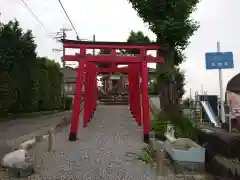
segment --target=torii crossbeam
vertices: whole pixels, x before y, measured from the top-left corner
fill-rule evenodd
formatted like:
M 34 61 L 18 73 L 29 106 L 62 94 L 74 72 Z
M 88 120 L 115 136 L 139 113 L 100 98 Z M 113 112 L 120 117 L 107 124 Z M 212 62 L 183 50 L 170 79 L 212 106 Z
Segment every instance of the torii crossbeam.
M 79 62 L 79 66 L 76 70 L 78 74 L 76 84 L 76 94 L 74 98 L 73 112 L 73 116 L 70 135 L 69 136 L 69 141 L 75 141 L 77 137 L 78 124 L 80 112 L 80 100 L 82 97 L 82 93 L 83 81 L 85 78 L 85 88 L 84 119 L 84 127 L 87 127 L 88 122 L 96 108 L 97 78 L 97 72 L 127 72 L 129 79 L 129 95 L 130 109 L 137 121 L 140 126 L 143 120 L 144 136 L 144 142 L 149 142 L 150 124 L 149 102 L 148 97 L 148 70 L 147 63 L 163 63 L 164 61 L 162 57 L 154 57 L 146 54 L 148 50 L 160 50 L 160 46 L 155 43 L 137 43 L 115 42 L 100 42 L 84 41 L 66 40 L 62 40 L 64 48 L 69 48 L 80 49 L 80 53 L 76 53 L 75 55 L 65 55 L 64 58 L 65 61 L 75 61 Z M 108 49 L 112 50 L 110 55 L 96 55 L 86 54 L 86 49 Z M 118 55 L 115 50 L 121 50 L 123 49 L 138 49 L 140 52 L 140 54 L 130 55 Z M 108 69 L 106 68 L 97 68 L 96 65 L 100 63 L 108 63 L 114 66 Z M 117 68 L 115 64 L 127 64 L 129 68 Z M 140 88 L 141 86 L 142 98 L 140 98 Z M 142 83 L 140 86 L 140 75 L 142 79 Z M 85 101 L 87 97 L 88 101 Z

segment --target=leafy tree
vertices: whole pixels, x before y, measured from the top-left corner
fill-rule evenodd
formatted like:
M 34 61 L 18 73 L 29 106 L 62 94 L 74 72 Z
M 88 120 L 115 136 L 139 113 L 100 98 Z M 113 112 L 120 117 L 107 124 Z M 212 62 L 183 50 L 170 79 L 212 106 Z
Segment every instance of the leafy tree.
M 60 65 L 55 63 L 54 61 L 49 60 L 45 57 L 43 57 L 37 59 L 38 63 L 38 78 L 36 82 L 37 82 L 39 91 L 38 92 L 38 99 L 39 109 L 44 110 L 49 110 L 56 109 L 60 108 L 61 104 L 61 97 L 62 89 L 61 91 L 62 79 L 62 75 L 60 71 Z
M 2 27 L 0 35 L 0 40 L 1 68 L 1 72 L 9 75 L 9 81 L 13 83 L 11 88 L 13 93 L 11 97 L 16 99 L 11 99 L 16 102 L 11 107 L 13 111 L 21 111 L 25 108 L 27 108 L 27 104 L 28 93 L 31 88 L 32 87 L 28 86 L 31 76 L 31 70 L 34 66 L 34 60 L 36 57 L 34 40 L 31 31 L 27 31 L 25 34 L 19 26 L 19 23 L 15 20 L 16 21 L 11 21 L 7 24 Z
M 138 32 L 131 31 L 129 36 L 127 40 L 127 43 L 149 43 L 150 41 L 149 37 L 144 35 L 142 31 L 136 31 Z M 122 52 L 125 54 L 140 54 L 140 51 L 137 49 L 130 49 Z
M 146 43 L 150 42 L 150 39 L 148 37 L 143 34 L 143 32 L 139 31 L 133 32 L 135 31 L 131 31 L 126 41 L 128 43 Z M 124 55 L 129 54 L 140 54 L 139 50 L 133 49 L 130 49 L 126 50 L 119 50 L 121 51 L 117 53 Z M 109 49 L 101 49 L 99 54 L 111 54 L 111 50 Z M 98 67 L 104 68 L 108 68 L 111 66 L 108 64 L 99 64 Z M 103 80 L 110 78 L 108 76 L 103 78 L 101 79 Z M 120 73 L 116 73 L 114 74 L 118 74 Z M 107 72 L 106 74 L 108 74 Z M 122 74 L 124 74 L 123 72 Z
M 0 26 L 0 115 L 3 116 L 9 113 L 16 113 L 29 112 L 50 109 L 56 109 L 60 107 L 59 103 L 61 99 L 61 86 L 62 78 L 59 65 L 49 60 L 41 58 L 37 58 L 36 51 L 36 45 L 31 31 L 30 30 L 23 32 L 18 21 L 14 20 Z M 39 105 L 39 101 L 44 101 L 45 105 L 40 107 Z M 46 102 L 43 99 L 49 98 Z
M 161 46 L 163 51 L 159 51 L 158 54 L 163 56 L 165 59 L 164 65 L 157 65 L 158 77 L 158 83 L 161 97 L 161 106 L 165 112 L 171 112 L 168 114 L 172 114 L 172 109 L 175 103 L 171 99 L 171 89 L 175 89 L 176 92 L 177 87 L 174 83 L 176 79 L 180 77 L 180 75 L 176 68 L 179 64 L 183 62 L 185 59 L 183 52 L 189 43 L 189 39 L 199 27 L 198 23 L 190 18 L 191 13 L 195 10 L 199 0 L 160 0 L 162 1 L 154 0 L 129 0 L 133 7 L 137 12 L 144 22 L 148 24 L 151 31 L 156 34 L 157 38 L 157 42 Z M 181 78 L 184 79 L 182 72 Z M 175 73 L 178 72 L 178 75 Z

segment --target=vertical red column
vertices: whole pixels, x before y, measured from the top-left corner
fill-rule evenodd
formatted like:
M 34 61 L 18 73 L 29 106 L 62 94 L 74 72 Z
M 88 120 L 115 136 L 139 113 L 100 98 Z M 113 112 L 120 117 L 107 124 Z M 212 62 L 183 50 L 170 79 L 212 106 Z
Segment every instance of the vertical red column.
M 96 110 L 97 96 L 98 91 L 97 90 L 97 79 L 96 64 L 94 63 L 91 65 L 93 66 L 92 71 L 93 69 L 93 98 L 94 96 L 93 101 L 93 112 L 97 111 Z
M 136 105 L 137 119 L 138 125 L 141 126 L 142 124 L 142 119 L 141 106 L 141 102 L 140 98 L 141 100 L 140 91 L 140 64 L 136 64 L 136 78 L 135 76 L 136 80 L 135 92 L 136 96 Z
M 76 93 L 74 98 L 73 111 L 72 121 L 70 134 L 69 135 L 69 140 L 72 141 L 76 141 L 77 139 L 78 124 L 79 120 L 80 112 L 80 105 L 82 98 L 82 91 L 84 75 L 85 65 L 84 58 L 86 53 L 86 49 L 82 48 L 81 47 L 80 52 L 81 57 L 77 71 L 78 75 L 77 74 L 76 87 Z
M 129 98 L 129 102 L 130 112 L 132 113 L 133 110 L 132 107 L 133 109 L 132 104 L 132 68 L 130 63 L 128 66 L 129 71 L 128 72 L 128 84 Z
M 89 122 L 91 118 L 92 108 L 92 70 L 91 63 L 89 63 L 89 110 L 87 119 L 88 121 Z
M 84 121 L 83 125 L 85 129 L 87 126 L 88 121 L 89 117 L 90 105 L 90 100 L 89 102 L 90 98 L 90 71 L 91 73 L 90 69 L 90 65 L 88 61 L 86 64 L 86 66 L 85 71 L 86 69 L 85 78 L 85 85 L 84 96 L 85 94 L 84 99 Z
M 133 116 L 136 120 L 137 121 L 138 121 L 137 112 L 137 106 L 136 102 L 137 104 L 136 99 L 137 95 L 135 89 L 136 91 L 136 74 L 137 76 L 136 71 L 137 71 L 136 64 L 132 64 L 131 66 L 132 70 L 131 68 L 132 76 L 132 108 Z
M 146 50 L 142 50 L 141 52 L 143 60 L 141 63 L 141 67 L 142 81 L 142 104 L 143 114 L 144 132 L 144 142 L 148 143 L 149 142 L 150 124 L 149 104 L 148 93 L 148 74 L 147 61 L 145 60 L 146 54 Z
M 90 75 L 90 90 L 89 88 L 90 92 L 90 112 L 89 116 L 90 114 L 89 118 L 89 122 L 90 121 L 93 115 L 94 103 L 93 104 L 94 98 L 94 82 L 93 78 L 94 76 L 94 72 L 93 63 L 90 63 L 91 68 Z

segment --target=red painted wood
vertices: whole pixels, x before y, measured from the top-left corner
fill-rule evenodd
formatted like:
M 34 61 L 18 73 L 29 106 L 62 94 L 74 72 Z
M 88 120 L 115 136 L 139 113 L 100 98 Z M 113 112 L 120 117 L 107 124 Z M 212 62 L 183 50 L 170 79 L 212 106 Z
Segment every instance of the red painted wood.
M 150 55 L 146 55 L 147 50 L 155 50 L 160 49 L 160 46 L 152 45 L 133 45 L 121 44 L 119 43 L 114 45 L 109 43 L 103 44 L 100 43 L 96 44 L 88 42 L 81 44 L 76 44 L 80 42 L 64 42 L 64 48 L 80 48 L 80 54 L 70 55 L 63 56 L 65 61 L 76 61 L 80 62 L 80 67 L 77 69 L 78 75 L 76 83 L 76 94 L 74 100 L 73 113 L 73 117 L 70 136 L 74 137 L 77 133 L 78 125 L 78 121 L 80 113 L 80 105 L 82 94 L 82 89 L 84 74 L 86 74 L 85 85 L 84 117 L 84 125 L 86 128 L 87 123 L 96 107 L 97 82 L 96 77 L 96 72 L 128 72 L 129 84 L 129 99 L 130 109 L 137 121 L 140 126 L 143 118 L 144 128 L 144 141 L 148 141 L 149 137 L 150 129 L 149 102 L 148 97 L 148 72 L 147 63 L 163 63 L 164 61 L 162 57 L 154 57 Z M 137 49 L 141 50 L 141 54 L 139 55 L 128 56 L 124 55 L 116 55 L 116 49 Z M 112 49 L 112 54 L 108 55 L 92 55 L 90 54 L 86 55 L 86 49 Z M 113 67 L 108 69 L 102 68 L 97 69 L 95 63 L 108 63 L 113 65 Z M 139 78 L 141 69 L 142 83 L 141 89 L 142 91 L 142 98 L 140 96 Z M 117 64 L 127 64 L 130 66 L 127 68 L 117 68 Z M 97 76 L 115 76 L 114 74 L 110 75 L 108 74 L 106 75 L 100 74 Z M 124 73 L 117 76 L 126 76 Z M 87 63 L 86 69 L 85 67 L 85 63 Z M 142 114 L 141 111 L 141 106 L 142 104 Z M 142 101 L 140 106 L 141 99 Z
M 145 60 L 139 55 L 131 56 L 121 56 L 103 55 L 99 55 L 95 56 L 91 55 L 86 55 L 84 59 L 88 61 L 102 63 L 121 63 L 125 64 L 134 63 L 143 62 L 141 61 L 146 61 L 150 63 L 163 63 L 164 61 L 165 60 L 161 57 L 154 57 L 150 55 L 147 55 L 145 58 Z M 65 61 L 79 61 L 80 59 L 81 58 L 75 55 L 65 55 L 64 58 Z
M 96 76 L 128 76 L 128 74 L 99 74 Z
M 136 103 L 136 91 L 135 93 L 136 87 L 136 69 L 137 71 L 136 66 L 136 64 L 132 64 L 131 66 L 132 78 L 132 92 L 133 90 L 132 95 L 132 108 L 133 106 L 132 110 L 133 112 L 133 116 L 137 122 L 138 120 L 137 114 Z
M 128 68 L 95 68 L 95 71 L 98 72 L 128 72 Z
M 112 67 L 110 68 L 96 68 L 96 71 L 99 72 L 128 72 L 128 68 L 120 68 Z
M 90 95 L 89 100 L 89 106 L 90 104 L 89 109 L 88 120 L 89 122 L 92 117 L 93 109 L 93 72 L 92 65 L 89 61 L 89 70 L 90 68 L 89 75 L 89 88 L 90 86 L 89 91 L 89 97 Z
M 117 49 L 115 50 L 123 49 L 139 49 L 152 50 L 156 50 L 160 49 L 160 46 L 156 45 L 144 45 L 146 46 L 142 45 L 105 45 L 89 44 L 75 44 L 67 42 L 65 42 L 64 44 L 63 42 L 64 48 L 78 48 L 82 49 L 80 48 L 91 49 Z
M 141 98 L 140 93 L 140 64 L 136 64 L 135 66 L 134 64 L 136 71 L 136 78 L 135 76 L 136 82 L 135 80 L 136 84 L 135 86 L 136 102 L 136 114 L 138 125 L 141 126 L 142 124 L 141 105 L 140 96 Z
M 142 105 L 143 115 L 144 131 L 144 136 L 148 136 L 149 138 L 150 128 L 150 120 L 149 107 L 148 90 L 148 73 L 147 62 L 142 62 L 141 65 L 142 84 Z
M 76 94 L 74 98 L 73 111 L 73 116 L 72 121 L 71 128 L 70 137 L 71 135 L 72 134 L 77 134 L 78 126 L 79 117 L 80 113 L 80 105 L 82 97 L 83 77 L 84 79 L 84 67 L 85 63 L 84 61 L 80 61 L 79 67 L 78 70 L 78 74 L 76 82 Z M 81 51 L 82 55 L 83 53 L 84 55 L 85 51 L 83 48 Z
M 91 92 L 91 97 L 92 95 L 91 100 L 91 115 L 90 113 L 91 117 L 90 117 L 91 119 L 94 112 L 95 107 L 93 106 L 95 106 L 95 102 L 93 101 L 97 101 L 95 99 L 95 97 L 97 93 L 95 89 L 96 87 L 95 88 L 96 82 L 96 73 L 95 69 L 96 65 L 94 63 L 90 63 L 91 69 L 91 90 L 90 88 Z
M 85 129 L 88 125 L 89 114 L 90 108 L 90 68 L 89 63 L 90 62 L 86 63 L 86 65 L 85 72 L 86 70 L 85 79 L 85 91 L 84 96 L 85 94 L 84 101 L 84 115 L 83 117 L 84 121 L 83 125 Z
M 128 81 L 129 85 L 128 84 L 129 92 L 129 104 L 131 113 L 134 115 L 133 99 L 133 76 L 132 72 L 133 74 L 132 70 L 132 66 L 134 65 L 128 65 L 129 69 L 128 77 Z
M 96 70 L 96 66 L 93 62 L 92 64 L 93 68 L 92 66 L 93 74 L 93 80 L 92 78 L 93 82 L 93 111 L 97 110 L 96 109 L 97 93 L 98 95 L 97 86 L 97 81 Z

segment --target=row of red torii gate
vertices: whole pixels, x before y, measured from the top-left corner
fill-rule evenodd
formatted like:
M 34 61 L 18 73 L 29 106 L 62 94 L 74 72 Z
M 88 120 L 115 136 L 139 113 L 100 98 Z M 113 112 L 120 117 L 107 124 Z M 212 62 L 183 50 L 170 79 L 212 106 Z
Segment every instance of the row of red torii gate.
M 130 110 L 139 126 L 143 125 L 144 133 L 143 138 L 145 143 L 149 143 L 150 123 L 149 103 L 148 94 L 148 70 L 147 63 L 163 63 L 164 61 L 162 57 L 155 57 L 146 54 L 148 50 L 160 50 L 160 46 L 155 43 L 137 43 L 115 42 L 102 42 L 82 41 L 68 40 L 64 39 L 63 41 L 64 48 L 75 49 L 80 49 L 79 52 L 74 55 L 64 55 L 64 61 L 72 61 L 79 62 L 77 70 L 76 91 L 73 104 L 73 112 L 71 128 L 69 136 L 69 141 L 76 141 L 80 114 L 80 107 L 82 96 L 83 83 L 85 80 L 84 109 L 83 124 L 86 129 L 88 123 L 96 109 L 97 103 L 97 72 L 128 72 L 129 90 L 129 102 Z M 85 53 L 89 49 L 111 49 L 111 54 L 105 55 L 94 55 Z M 130 50 L 139 50 L 139 54 L 129 56 L 125 55 L 119 55 L 115 52 L 118 50 Z M 97 65 L 103 63 L 112 65 L 111 68 L 97 68 Z M 129 65 L 123 68 L 118 68 L 117 65 L 122 65 Z M 140 76 L 142 82 L 140 87 Z

